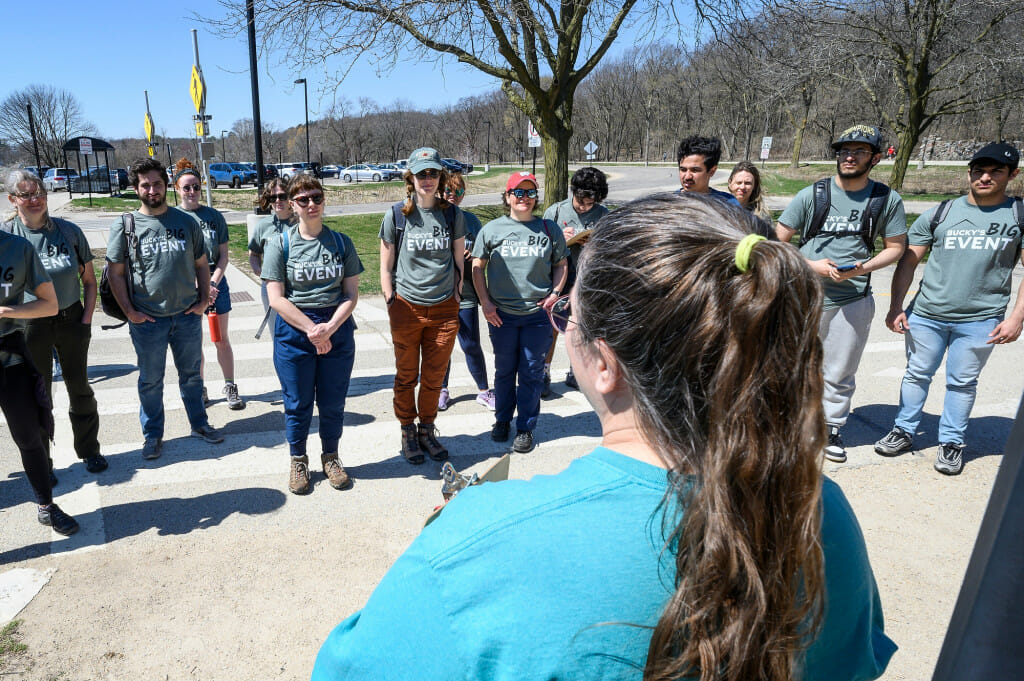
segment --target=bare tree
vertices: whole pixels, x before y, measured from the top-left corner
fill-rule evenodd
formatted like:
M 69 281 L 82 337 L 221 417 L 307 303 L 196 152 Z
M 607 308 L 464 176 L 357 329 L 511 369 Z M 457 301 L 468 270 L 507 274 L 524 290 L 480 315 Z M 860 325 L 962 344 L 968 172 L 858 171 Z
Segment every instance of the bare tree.
M 0 105 L 0 137 L 4 138 L 16 149 L 19 156 L 26 158 L 35 156 L 28 116 L 28 105 L 31 103 L 41 163 L 50 166 L 60 166 L 63 162 L 62 147 L 67 140 L 79 136 L 95 134 L 95 128 L 85 120 L 77 100 L 72 93 L 46 85 L 35 84 L 9 95 Z

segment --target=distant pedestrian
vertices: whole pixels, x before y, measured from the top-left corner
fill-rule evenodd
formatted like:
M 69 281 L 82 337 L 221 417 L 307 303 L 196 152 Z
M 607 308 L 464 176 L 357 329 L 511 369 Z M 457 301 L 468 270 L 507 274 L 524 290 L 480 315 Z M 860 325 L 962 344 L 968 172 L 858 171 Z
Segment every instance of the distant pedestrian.
M 339 445 L 344 423 L 344 409 L 354 361 L 355 349 L 353 311 L 358 301 L 359 275 L 364 269 L 350 238 L 329 229 L 323 222 L 324 191 L 321 183 L 309 174 L 296 176 L 289 186 L 290 202 L 299 219 L 296 225 L 285 225 L 279 237 L 267 239 L 262 271 L 271 304 L 278 314 L 274 331 L 274 365 L 281 384 L 285 414 L 285 432 L 290 454 L 289 490 L 298 495 L 312 491 L 308 464 L 307 441 L 315 402 L 318 409 L 322 469 L 334 489 L 346 489 L 353 483 L 339 459 Z
M 493 391 L 489 389 L 486 362 L 480 340 L 480 325 L 479 304 L 470 274 L 472 257 L 471 253 L 474 240 L 483 227 L 474 213 L 460 209 L 465 222 L 466 230 L 463 269 L 464 273 L 459 305 L 459 319 L 458 340 L 466 359 L 467 366 L 478 390 L 476 398 L 477 403 L 492 410 L 496 407 Z M 462 173 L 452 173 L 448 178 L 444 191 L 444 198 L 453 205 L 459 206 L 465 197 L 466 185 Z M 442 411 L 447 410 L 452 403 L 448 386 L 451 367 L 451 360 L 443 381 L 437 408 Z
M 404 177 L 408 199 L 394 205 L 385 213 L 380 230 L 380 267 L 381 287 L 387 304 L 396 361 L 394 388 L 394 412 L 400 423 L 402 455 L 411 465 L 425 462 L 424 452 L 437 462 L 449 457 L 448 449 L 438 441 L 435 422 L 442 385 L 459 328 L 459 291 L 462 285 L 466 227 L 464 213 L 442 197 L 448 177 L 435 148 L 419 148 L 410 155 Z M 418 382 L 419 394 L 414 394 Z
M 6 180 L 17 212 L 2 228 L 25 238 L 33 245 L 54 285 L 59 309 L 55 315 L 30 319 L 25 324 L 25 339 L 33 362 L 43 377 L 48 397 L 52 398 L 52 380 L 61 376 L 69 399 L 69 418 L 73 435 L 75 453 L 91 474 L 103 472 L 108 465 L 100 450 L 98 406 L 88 376 L 88 356 L 91 338 L 91 323 L 96 304 L 97 286 L 91 249 L 82 230 L 72 222 L 49 216 L 46 189 L 37 176 L 24 170 L 11 171 Z M 52 471 L 49 438 L 43 437 L 43 441 Z
M 174 179 L 175 187 L 182 197 L 180 209 L 193 217 L 202 229 L 205 250 L 211 271 L 207 312 L 215 311 L 220 340 L 214 340 L 218 363 L 225 381 L 222 392 L 230 409 L 240 410 L 245 408 L 245 402 L 240 398 L 238 388 L 234 380 L 234 358 L 229 336 L 229 315 L 232 308 L 229 285 L 226 275 L 228 260 L 228 230 L 225 218 L 219 211 L 200 203 L 202 180 L 200 173 L 185 158 L 178 162 Z M 203 397 L 204 405 L 210 404 L 204 378 Z M 203 363 L 200 364 L 200 376 L 204 376 Z
M 210 425 L 203 402 L 200 369 L 202 358 L 202 315 L 208 304 L 210 272 L 202 231 L 192 216 L 166 204 L 168 177 L 164 166 L 150 157 L 132 163 L 129 178 L 141 201 L 141 208 L 114 221 L 110 229 L 107 254 L 111 289 L 127 318 L 139 369 L 140 418 L 144 439 L 142 457 L 154 460 L 161 455 L 165 423 L 163 400 L 166 355 L 169 347 L 178 375 L 179 392 L 192 430 L 192 436 L 214 444 L 223 442 L 223 436 Z M 135 236 L 130 241 L 127 235 L 133 223 Z
M 53 438 L 54 426 L 51 404 L 44 387 L 44 381 L 33 362 L 25 341 L 24 320 L 52 316 L 59 313 L 58 297 L 52 281 L 32 244 L 23 237 L 0 230 L 0 270 L 4 273 L 0 287 L 0 407 L 6 420 L 11 437 L 20 454 L 24 472 L 36 498 L 38 521 L 65 536 L 78 531 L 78 523 L 53 503 L 51 473 L 45 441 Z M 34 181 L 27 182 L 7 181 L 9 200 L 17 206 L 44 203 L 45 196 Z M 23 303 L 27 292 L 35 298 Z
M 268 182 L 260 196 L 259 201 L 260 208 L 264 211 L 271 211 L 271 215 L 264 218 L 257 223 L 248 244 L 248 254 L 250 267 L 256 276 L 261 276 L 263 259 L 266 243 L 268 239 L 277 237 L 285 226 L 294 225 L 298 219 L 292 210 L 288 192 L 288 182 L 281 178 L 274 178 Z M 268 321 L 269 327 L 273 330 L 276 313 L 269 306 L 266 281 L 261 281 L 261 295 L 265 313 L 269 313 Z
M 905 338 L 907 364 L 900 391 L 899 408 L 892 430 L 875 444 L 875 452 L 889 457 L 911 450 L 932 380 L 945 355 L 945 397 L 938 428 L 939 450 L 933 467 L 942 474 L 957 475 L 962 471 L 966 432 L 980 374 L 996 345 L 1011 343 L 1020 337 L 1024 323 L 1024 289 L 1018 290 L 1016 303 L 1007 317 L 1013 271 L 1018 261 L 1024 261 L 1021 252 L 1024 209 L 1021 199 L 1008 196 L 1005 188 L 1019 172 L 1019 154 L 1015 147 L 1002 142 L 988 144 L 975 153 L 968 165 L 969 194 L 945 202 L 921 215 L 909 230 L 909 244 L 894 273 L 886 327 Z M 914 271 L 930 250 L 919 290 L 905 311 L 902 304 L 914 280 Z
M 495 422 L 490 435 L 494 441 L 503 442 L 509 440 L 512 417 L 516 415 L 516 435 L 513 445 L 514 452 L 525 453 L 533 449 L 544 379 L 544 361 L 552 342 L 553 332 L 546 313 L 563 293 L 567 279 L 566 246 L 562 231 L 553 223 L 533 216 L 538 198 L 538 182 L 533 174 L 523 171 L 510 175 L 502 199 L 508 215 L 486 223 L 473 245 L 473 280 L 489 329 L 495 360 L 494 388 L 496 405 Z

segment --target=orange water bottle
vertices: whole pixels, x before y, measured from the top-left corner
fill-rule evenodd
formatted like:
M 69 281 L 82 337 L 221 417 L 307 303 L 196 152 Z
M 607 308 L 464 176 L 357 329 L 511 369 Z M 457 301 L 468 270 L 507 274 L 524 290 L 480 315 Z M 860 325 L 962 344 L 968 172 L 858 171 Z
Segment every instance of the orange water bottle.
M 210 305 L 206 311 L 208 317 L 210 337 L 211 341 L 215 343 L 221 341 L 221 334 L 219 326 L 219 318 L 214 306 Z

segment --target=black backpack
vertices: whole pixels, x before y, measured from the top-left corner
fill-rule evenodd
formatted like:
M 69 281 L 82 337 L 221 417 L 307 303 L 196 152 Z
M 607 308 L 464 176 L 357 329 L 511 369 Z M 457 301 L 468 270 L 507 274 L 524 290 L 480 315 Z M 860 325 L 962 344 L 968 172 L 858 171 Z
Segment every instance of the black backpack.
M 930 231 L 933 237 L 937 228 L 946 218 L 950 209 L 953 199 L 948 199 L 941 201 L 930 221 Z M 1013 201 L 1012 208 L 1013 216 L 1017 229 L 1024 234 L 1024 201 L 1019 197 L 1012 197 Z
M 863 213 L 861 224 L 859 230 L 847 230 L 829 233 L 837 236 L 860 235 L 865 244 L 869 253 L 874 254 L 874 243 L 877 237 L 879 216 L 887 201 L 891 190 L 887 185 L 874 181 L 867 207 Z M 805 242 L 820 234 L 830 208 L 832 177 L 816 181 L 813 186 L 814 198 L 814 212 L 810 223 L 801 238 Z

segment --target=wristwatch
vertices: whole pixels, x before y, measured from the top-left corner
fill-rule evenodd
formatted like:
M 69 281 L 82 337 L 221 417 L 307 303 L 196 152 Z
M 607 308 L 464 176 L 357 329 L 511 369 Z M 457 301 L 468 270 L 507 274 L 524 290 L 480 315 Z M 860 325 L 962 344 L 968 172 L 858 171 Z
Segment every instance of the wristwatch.
M 562 293 L 561 290 L 556 289 L 552 289 L 551 294 L 555 296 L 556 297 L 560 297 Z

